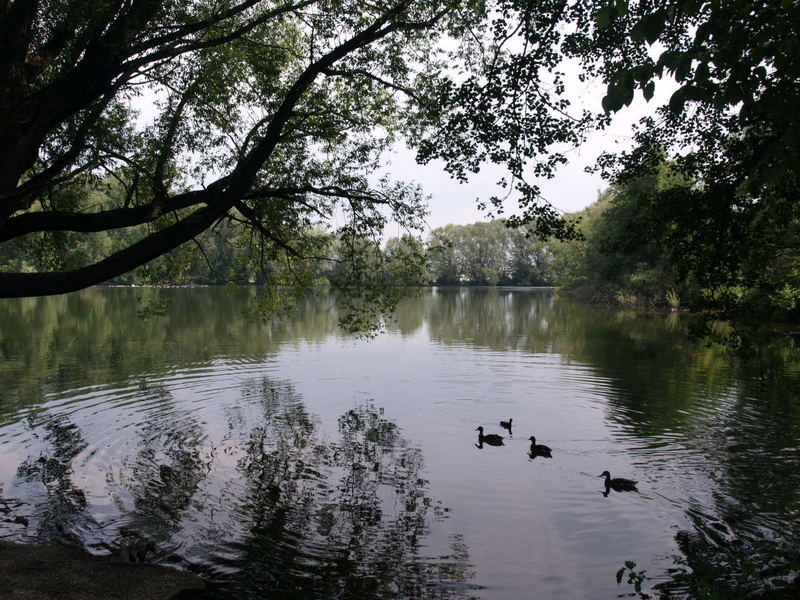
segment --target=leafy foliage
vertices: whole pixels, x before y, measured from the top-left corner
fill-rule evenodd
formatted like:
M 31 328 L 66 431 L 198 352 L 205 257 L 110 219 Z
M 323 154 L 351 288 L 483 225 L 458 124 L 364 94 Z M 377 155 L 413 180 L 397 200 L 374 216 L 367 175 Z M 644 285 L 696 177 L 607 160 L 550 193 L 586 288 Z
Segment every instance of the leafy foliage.
M 428 251 L 430 258 L 431 280 L 438 284 L 455 285 L 464 283 L 483 285 L 548 285 L 551 281 L 550 265 L 551 253 L 543 242 L 529 235 L 525 230 L 512 228 L 503 219 L 489 222 L 480 222 L 465 226 L 449 225 L 433 230 L 428 241 Z
M 605 176 L 622 183 L 648 176 L 666 160 L 691 184 L 654 191 L 635 204 L 639 221 L 647 225 L 630 236 L 634 245 L 647 238 L 668 251 L 671 264 L 683 280 L 693 280 L 706 291 L 702 307 L 736 319 L 768 316 L 781 303 L 788 308 L 796 304 L 798 261 L 798 166 L 800 162 L 800 122 L 792 105 L 800 90 L 800 50 L 796 33 L 800 22 L 800 7 L 794 2 L 713 2 L 701 0 L 676 0 L 666 3 L 609 1 L 581 3 L 575 14 L 576 29 L 567 45 L 570 53 L 581 58 L 592 72 L 600 74 L 609 85 L 602 107 L 611 114 L 630 104 L 638 89 L 649 101 L 660 78 L 671 78 L 679 85 L 666 106 L 659 108 L 656 117 L 643 119 L 636 133 L 633 150 L 603 157 L 599 164 Z
M 343 296 L 352 295 L 350 306 L 382 311 L 397 297 L 384 280 L 412 282 L 420 274 L 418 256 L 406 253 L 408 269 L 376 254 L 382 228 L 390 220 L 419 236 L 426 199 L 419 188 L 383 177 L 385 151 L 402 137 L 422 163 L 437 160 L 456 181 L 464 182 L 487 165 L 500 165 L 507 175 L 498 182 L 507 195 L 479 200 L 488 213 L 543 237 L 579 238 L 577 221 L 566 219 L 542 198 L 535 180 L 553 176 L 570 146 L 580 142 L 590 126 L 604 126 L 640 92 L 650 101 L 661 79 L 672 78 L 678 87 L 669 102 L 639 124 L 631 151 L 602 156 L 598 167 L 622 195 L 598 227 L 634 295 L 698 290 L 691 304 L 727 317 L 797 316 L 800 305 L 798 182 L 800 125 L 792 103 L 800 94 L 800 9 L 796 2 L 757 2 L 578 0 L 455 2 L 438 0 L 362 3 L 337 0 L 225 0 L 98 2 L 83 0 L 17 1 L 0 5 L 0 138 L 8 145 L 0 160 L 0 294 L 7 296 L 63 293 L 120 276 L 148 262 L 154 277 L 179 279 L 215 254 L 238 257 L 214 277 L 303 288 L 325 270 L 339 270 Z M 582 64 L 581 80 L 598 76 L 608 85 L 600 114 L 572 114 L 566 91 L 565 57 Z M 504 278 L 488 263 L 467 276 L 461 266 L 447 276 L 487 282 Z M 642 188 L 666 163 L 683 184 Z M 583 246 L 562 253 L 562 272 L 575 274 Z M 615 270 L 589 250 L 590 266 Z M 507 197 L 518 200 L 518 211 L 505 214 Z M 230 254 L 219 240 L 236 240 L 237 252 Z M 335 267 L 343 251 L 350 266 Z
M 401 269 L 393 258 L 377 258 L 375 241 L 390 218 L 410 233 L 419 232 L 426 199 L 418 188 L 383 177 L 385 151 L 401 136 L 418 151 L 420 162 L 443 158 L 446 169 L 462 182 L 488 162 L 507 168 L 521 197 L 519 223 L 541 222 L 543 227 L 558 230 L 556 214 L 524 179 L 526 169 L 546 177 L 564 158 L 550 153 L 553 144 L 576 141 L 587 121 L 568 118 L 561 75 L 548 73 L 558 64 L 558 1 L 536 10 L 526 4 L 508 0 L 466 3 L 432 0 L 369 3 L 321 0 L 169 1 L 137 0 L 127 3 L 56 0 L 4 3 L 0 9 L 3 51 L 0 55 L 0 136 L 9 146 L 0 161 L 0 238 L 4 270 L 0 275 L 0 295 L 9 296 L 62 293 L 121 276 L 146 263 L 153 278 L 178 280 L 195 271 L 198 261 L 225 265 L 213 278 L 305 287 L 327 260 L 329 270 L 346 254 L 348 275 L 337 279 L 353 305 L 383 310 L 395 301 L 383 275 L 372 276 L 377 261 L 398 271 L 414 269 L 415 259 Z

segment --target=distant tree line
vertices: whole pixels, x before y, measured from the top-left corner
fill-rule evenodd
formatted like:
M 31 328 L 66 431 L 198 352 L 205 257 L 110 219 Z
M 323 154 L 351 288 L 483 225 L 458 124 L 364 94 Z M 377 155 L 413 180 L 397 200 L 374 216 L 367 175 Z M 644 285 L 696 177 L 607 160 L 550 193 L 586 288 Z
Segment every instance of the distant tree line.
M 447 225 L 432 231 L 428 241 L 428 256 L 431 282 L 441 285 L 471 284 L 476 285 L 551 285 L 556 282 L 551 268 L 553 256 L 551 251 L 545 243 L 530 235 L 523 229 L 510 228 L 502 219 L 488 222 L 480 222 L 469 225 Z
M 578 240 L 543 240 L 524 227 L 512 227 L 502 219 L 465 225 L 451 224 L 432 230 L 425 240 L 410 236 L 389 239 L 381 252 L 377 244 L 344 239 L 320 228 L 311 228 L 287 248 L 271 243 L 237 220 L 235 213 L 196 237 L 194 242 L 111 280 L 111 284 L 212 285 L 236 284 L 255 285 L 298 281 L 342 287 L 365 286 L 364 276 L 383 283 L 401 282 L 422 285 L 555 285 L 593 302 L 644 307 L 685 307 L 739 320 L 800 319 L 800 219 L 788 210 L 783 221 L 755 220 L 740 226 L 736 235 L 748 242 L 738 245 L 736 261 L 729 258 L 730 246 L 716 242 L 719 224 L 707 219 L 705 233 L 681 227 L 683 222 L 694 217 L 678 202 L 699 186 L 666 161 L 647 174 L 610 186 L 586 209 L 565 219 L 579 233 Z M 0 249 L 0 269 L 28 272 L 68 268 L 74 264 L 85 264 L 147 236 L 151 223 L 134 227 L 106 230 L 90 236 L 77 232 L 41 233 L 37 244 L 11 241 Z M 112 176 L 77 194 L 91 194 L 96 205 L 113 204 L 112 198 L 124 193 L 124 187 Z M 291 252 L 299 246 L 307 257 L 304 261 L 291 261 Z
M 230 218 L 222 220 L 196 237 L 193 243 L 182 246 L 138 268 L 111 279 L 108 283 L 118 285 L 222 285 L 230 283 L 249 285 L 302 281 L 309 285 L 321 282 L 343 285 L 359 285 L 353 279 L 366 276 L 414 282 L 423 285 L 547 285 L 556 283 L 551 270 L 552 254 L 544 243 L 526 235 L 525 230 L 510 228 L 501 220 L 463 225 L 449 225 L 431 231 L 427 242 L 410 236 L 388 239 L 382 252 L 372 243 L 348 241 L 320 228 L 304 232 L 301 240 L 290 239 L 291 248 L 281 248 L 238 221 L 234 212 Z M 78 232 L 58 232 L 39 235 L 38 243 L 11 241 L 0 248 L 0 269 L 28 272 L 69 269 L 73 265 L 90 263 L 109 253 L 113 253 L 148 235 L 153 225 L 145 223 L 134 227 L 107 230 L 88 235 Z M 113 205 L 126 190 L 116 177 L 108 177 L 74 192 L 79 195 L 89 194 L 98 206 Z M 305 261 L 291 261 L 291 250 L 304 243 Z M 315 254 L 325 258 L 309 260 Z

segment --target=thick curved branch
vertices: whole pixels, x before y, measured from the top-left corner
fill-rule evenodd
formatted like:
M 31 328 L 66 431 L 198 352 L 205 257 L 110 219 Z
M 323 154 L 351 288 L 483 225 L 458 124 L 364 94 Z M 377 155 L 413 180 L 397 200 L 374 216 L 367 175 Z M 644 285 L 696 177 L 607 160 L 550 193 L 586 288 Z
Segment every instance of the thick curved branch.
M 307 67 L 289 90 L 284 100 L 266 130 L 264 136 L 238 165 L 232 174 L 232 178 L 250 182 L 254 180 L 257 172 L 266 161 L 279 137 L 284 126 L 288 121 L 295 106 L 303 94 L 313 82 L 319 74 L 330 68 L 339 60 L 361 48 L 388 35 L 399 28 L 399 24 L 390 22 L 408 8 L 408 0 L 398 4 L 378 19 L 370 26 L 338 46 Z M 244 194 L 248 188 L 242 188 L 239 196 Z
M 73 292 L 115 277 L 134 269 L 170 251 L 198 235 L 213 224 L 222 211 L 218 206 L 208 206 L 164 229 L 150 235 L 136 243 L 92 265 L 66 272 L 26 273 L 0 273 L 0 297 L 19 297 L 52 295 Z
M 12 217 L 0 229 L 0 243 L 35 232 L 54 231 L 69 231 L 87 233 L 129 227 L 154 221 L 166 213 L 196 205 L 206 201 L 205 191 L 197 191 L 179 195 L 166 201 L 129 208 L 122 208 L 92 213 L 73 213 L 58 211 L 52 211 L 25 213 Z
M 260 169 L 269 158 L 280 140 L 284 128 L 299 101 L 321 72 L 349 54 L 397 30 L 401 25 L 391 22 L 407 8 L 407 2 L 402 2 L 384 14 L 371 25 L 338 46 L 307 67 L 290 88 L 261 139 L 229 175 L 219 179 L 202 192 L 194 192 L 209 206 L 199 209 L 187 217 L 92 265 L 66 272 L 32 273 L 0 273 L 0 297 L 34 296 L 60 294 L 78 290 L 110 279 L 144 264 L 170 251 L 204 231 L 229 210 L 252 186 Z M 135 209 L 121 209 L 127 217 Z
M 178 28 L 167 34 L 152 38 L 143 43 L 132 45 L 133 52 L 141 52 L 147 49 L 174 42 L 184 37 L 220 23 L 225 20 L 240 14 L 249 8 L 261 2 L 261 0 L 247 0 L 239 4 L 217 14 L 212 16 Z

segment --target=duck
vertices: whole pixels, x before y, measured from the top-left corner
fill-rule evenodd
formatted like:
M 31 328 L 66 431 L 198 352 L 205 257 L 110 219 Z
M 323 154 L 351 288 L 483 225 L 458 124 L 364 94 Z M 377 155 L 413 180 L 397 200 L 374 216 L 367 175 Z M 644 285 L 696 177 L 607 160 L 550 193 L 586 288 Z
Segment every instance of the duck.
M 503 437 L 496 434 L 483 435 L 484 428 L 480 426 L 475 430 L 479 432 L 479 443 L 483 444 L 484 443 L 494 446 L 499 446 L 503 445 Z
M 605 477 L 605 488 L 611 488 L 617 491 L 636 491 L 636 487 L 637 481 L 624 478 L 611 478 L 609 471 L 605 470 L 597 477 Z
M 549 458 L 552 458 L 551 452 L 551 448 L 545 445 L 537 445 L 535 436 L 530 436 L 531 445 L 529 453 L 532 459 L 537 456 L 541 456 Z
M 509 418 L 508 421 L 500 421 L 500 426 L 505 429 L 506 429 L 510 432 L 511 431 L 513 418 Z

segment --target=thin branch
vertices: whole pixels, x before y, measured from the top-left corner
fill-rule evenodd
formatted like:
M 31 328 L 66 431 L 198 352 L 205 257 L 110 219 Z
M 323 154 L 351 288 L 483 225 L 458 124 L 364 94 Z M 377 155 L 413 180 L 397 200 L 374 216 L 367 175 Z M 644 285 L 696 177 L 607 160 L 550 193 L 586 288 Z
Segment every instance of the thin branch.
M 199 251 L 203 258 L 208 268 L 211 275 L 216 275 L 226 283 L 229 281 L 223 276 L 219 275 L 219 273 L 215 270 L 202 245 L 195 236 L 191 241 L 193 242 Z
M 177 41 L 190 34 L 195 33 L 208 28 L 234 16 L 238 15 L 262 0 L 247 0 L 237 5 L 232 7 L 227 10 L 203 20 L 197 21 L 174 30 L 170 33 L 158 37 L 152 38 L 145 43 L 135 45 L 131 48 L 135 52 L 141 52 L 149 48 L 160 46 L 172 42 Z
M 258 217 L 252 210 L 241 201 L 236 201 L 234 206 L 248 221 L 251 225 L 257 229 L 265 238 L 269 239 L 284 249 L 289 253 L 300 258 L 305 258 L 301 253 L 271 231 L 265 228 Z
M 193 92 L 198 86 L 198 82 L 194 81 L 184 90 L 177 105 L 172 113 L 158 158 L 153 173 L 152 180 L 154 195 L 159 198 L 163 199 L 166 195 L 166 187 L 163 181 L 165 168 L 171 154 L 171 149 L 186 105 L 191 97 Z
M 360 75 L 373 80 L 387 88 L 399 91 L 415 99 L 417 102 L 422 103 L 423 99 L 414 91 L 406 87 L 384 79 L 369 72 L 363 69 L 344 70 L 332 69 L 326 69 L 323 74 L 331 76 L 345 76 Z
M 143 65 L 167 59 L 171 59 L 189 52 L 219 46 L 239 38 L 259 26 L 276 17 L 313 3 L 317 0 L 307 0 L 294 5 L 289 5 L 273 10 L 225 35 L 209 39 L 161 49 L 123 63 L 120 73 L 129 72 L 138 68 Z M 148 44 L 147 47 L 157 47 L 157 44 Z M 253 2 L 259 0 L 249 0 Z

